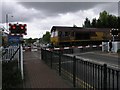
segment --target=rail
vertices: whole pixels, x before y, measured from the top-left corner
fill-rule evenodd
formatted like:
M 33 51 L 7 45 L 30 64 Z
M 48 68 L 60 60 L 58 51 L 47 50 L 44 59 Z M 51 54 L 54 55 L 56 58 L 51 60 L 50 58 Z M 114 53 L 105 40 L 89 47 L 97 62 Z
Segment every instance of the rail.
M 54 69 L 58 72 L 60 76 L 70 81 L 73 85 L 73 87 L 89 89 L 95 89 L 102 90 L 111 89 L 115 90 L 113 89 L 119 90 L 120 88 L 120 70 L 118 69 L 111 68 L 106 65 L 108 64 L 98 64 L 93 62 L 82 60 L 84 59 L 79 59 L 74 56 L 75 57 L 72 57 L 64 55 L 60 52 L 49 51 L 47 50 L 41 49 L 41 57 L 44 62 L 53 69 Z
M 15 46 L 17 47 L 11 46 L 10 46 L 7 48 L 3 48 L 2 51 L 2 62 L 4 62 L 8 63 L 14 60 L 16 60 L 18 64 L 17 65 L 17 66 L 21 71 L 22 80 L 24 78 L 23 73 L 23 49 L 21 45 L 19 46 Z

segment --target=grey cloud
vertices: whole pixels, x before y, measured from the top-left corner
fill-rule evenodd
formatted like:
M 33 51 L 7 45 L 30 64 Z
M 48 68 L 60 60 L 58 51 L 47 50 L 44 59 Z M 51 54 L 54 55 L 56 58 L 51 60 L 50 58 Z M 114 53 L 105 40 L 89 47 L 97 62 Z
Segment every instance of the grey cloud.
M 34 9 L 39 10 L 44 11 L 42 12 L 46 14 L 44 15 L 51 16 L 55 16 L 59 14 L 59 13 L 63 13 L 61 14 L 69 12 L 73 13 L 78 11 L 81 10 L 86 10 L 96 8 L 94 12 L 97 14 L 98 14 L 102 11 L 105 10 L 113 14 L 116 13 L 114 14 L 118 13 L 117 10 L 118 12 L 117 7 L 117 2 L 21 2 L 19 3 L 25 7 L 30 9 L 31 8 L 36 8 Z
M 120 0 L 118 3 L 118 14 L 120 17 Z
M 113 14 L 119 15 L 118 14 L 118 2 L 113 2 L 106 5 L 103 5 L 103 7 L 101 7 L 101 11 L 105 10 L 110 13 Z
M 64 14 L 65 13 L 69 12 L 73 13 L 78 11 L 81 10 L 86 10 L 94 8 L 96 8 L 95 11 L 96 15 L 97 14 L 103 10 L 108 10 L 110 12 L 114 12 L 112 13 L 116 12 L 115 7 L 117 6 L 115 6 L 116 4 L 112 2 L 113 3 L 103 2 L 18 2 L 16 3 L 10 3 L 7 5 L 3 4 L 2 7 L 2 19 L 3 17 L 2 21 L 4 24 L 5 20 L 5 15 L 8 14 L 12 14 L 10 15 L 9 15 L 9 21 L 12 22 L 23 21 L 21 22 L 28 21 L 26 22 L 32 21 L 35 17 L 35 19 L 39 18 L 40 19 L 38 20 L 43 19 L 47 17 L 51 17 L 52 15 L 52 17 L 56 16 L 60 13 Z M 22 10 L 24 11 L 20 10 L 23 8 L 19 8 L 18 5 L 22 5 L 20 6 L 23 7 L 29 11 L 24 12 L 26 11 Z M 37 12 L 38 13 L 33 13 L 32 9 L 36 10 Z M 10 17 L 13 14 L 14 17 L 12 18 Z
M 2 19 L 1 18 L 0 23 L 5 23 L 6 21 L 6 14 L 8 14 L 8 19 L 9 17 L 8 21 L 11 22 L 24 22 L 28 21 L 28 22 L 34 19 L 35 18 L 42 18 L 40 19 L 45 18 L 46 15 L 43 13 L 37 10 L 33 9 L 27 9 L 19 4 L 20 3 L 13 2 L 5 3 L 3 2 L 1 7 L 2 7 L 1 15 Z M 26 10 L 27 11 L 24 10 L 25 8 Z M 14 17 L 11 17 L 12 16 Z
M 20 2 L 20 4 L 21 4 L 27 8 L 34 8 L 38 10 L 42 10 L 46 12 L 54 14 L 57 13 L 62 13 L 71 12 L 75 12 L 79 10 L 86 10 L 92 8 L 98 4 L 101 4 L 101 2 Z
M 106 11 L 110 14 L 117 15 L 118 15 L 118 3 L 116 2 L 109 2 L 111 3 L 97 5 L 97 7 L 94 7 L 93 10 L 95 14 L 99 14 L 101 12 L 105 10 Z

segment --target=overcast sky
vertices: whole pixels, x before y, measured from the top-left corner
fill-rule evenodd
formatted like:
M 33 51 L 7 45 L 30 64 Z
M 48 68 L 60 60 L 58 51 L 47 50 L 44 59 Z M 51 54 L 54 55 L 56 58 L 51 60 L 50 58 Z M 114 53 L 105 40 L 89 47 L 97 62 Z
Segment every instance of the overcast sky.
M 37 38 L 42 37 L 43 33 L 44 35 L 46 31 L 50 31 L 50 30 L 54 25 L 67 26 L 73 26 L 74 24 L 81 27 L 84 22 L 84 21 L 87 16 L 90 20 L 96 17 L 97 19 L 98 17 L 100 12 L 104 11 L 105 10 L 111 14 L 118 15 L 118 3 L 116 2 L 19 2 L 13 1 L 15 2 L 10 2 L 6 1 L 8 2 L 2 2 L 2 5 L 0 3 L 0 6 L 2 6 L 2 13 L 1 15 L 0 13 L 0 17 L 3 19 L 0 18 L 0 23 L 4 24 L 5 22 L 5 17 L 7 13 L 9 17 L 8 20 L 10 22 L 15 23 L 19 22 L 20 23 L 27 23 L 27 36 L 26 34 L 25 38 L 33 37 L 31 38 Z

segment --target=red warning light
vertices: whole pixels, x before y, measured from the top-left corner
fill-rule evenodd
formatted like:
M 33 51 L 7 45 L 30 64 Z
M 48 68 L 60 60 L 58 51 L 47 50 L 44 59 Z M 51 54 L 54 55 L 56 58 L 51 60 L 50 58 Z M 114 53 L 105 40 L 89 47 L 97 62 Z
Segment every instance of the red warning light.
M 22 27 L 21 25 L 21 29 L 24 29 L 23 25 Z
M 16 27 L 14 26 L 11 28 L 16 29 Z
M 11 34 L 18 34 L 22 35 L 22 34 L 26 35 L 27 33 L 26 34 L 27 29 L 26 28 L 26 24 L 9 24 L 9 29 Z

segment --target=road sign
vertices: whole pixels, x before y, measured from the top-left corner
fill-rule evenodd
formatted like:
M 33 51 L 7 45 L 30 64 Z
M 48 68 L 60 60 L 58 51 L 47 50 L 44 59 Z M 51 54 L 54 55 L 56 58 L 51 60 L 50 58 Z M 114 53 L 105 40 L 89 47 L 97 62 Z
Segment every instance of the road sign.
M 9 35 L 8 37 L 8 41 L 10 45 L 16 46 L 20 43 L 21 37 L 22 36 L 13 35 Z

